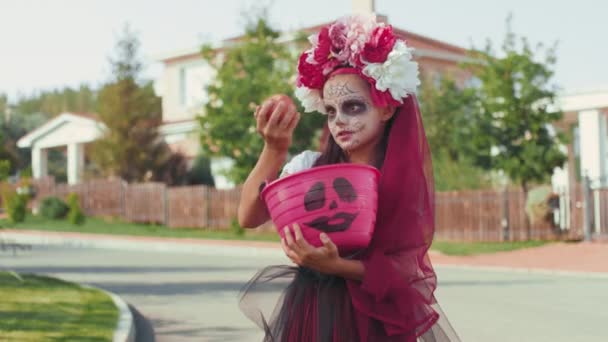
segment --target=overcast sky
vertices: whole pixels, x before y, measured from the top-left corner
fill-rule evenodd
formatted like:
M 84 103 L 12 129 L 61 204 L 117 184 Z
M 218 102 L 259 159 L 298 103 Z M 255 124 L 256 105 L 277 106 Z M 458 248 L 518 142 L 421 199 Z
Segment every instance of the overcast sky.
M 257 1 L 242 0 L 65 0 L 0 0 L 0 92 L 8 93 L 13 100 L 19 93 L 30 94 L 37 90 L 86 83 L 96 86 L 109 77 L 107 57 L 112 51 L 117 35 L 127 21 L 139 35 L 142 45 L 142 55 L 147 63 L 146 76 L 154 79 L 163 68 L 154 57 L 172 51 L 195 47 L 204 42 L 215 41 L 241 34 L 243 30 L 241 13 Z M 515 32 L 537 42 L 548 44 L 559 41 L 555 83 L 569 93 L 597 88 L 608 89 L 608 47 L 606 36 L 608 32 L 608 1 L 596 0 L 563 1 L 535 0 L 470 0 L 448 1 L 376 0 L 377 13 L 388 15 L 390 23 L 400 28 L 464 47 L 483 46 L 486 37 L 500 45 L 505 34 L 505 19 L 510 11 L 514 14 L 513 27 Z M 275 0 L 270 3 L 270 20 L 276 29 L 294 29 L 326 22 L 351 12 L 351 0 Z

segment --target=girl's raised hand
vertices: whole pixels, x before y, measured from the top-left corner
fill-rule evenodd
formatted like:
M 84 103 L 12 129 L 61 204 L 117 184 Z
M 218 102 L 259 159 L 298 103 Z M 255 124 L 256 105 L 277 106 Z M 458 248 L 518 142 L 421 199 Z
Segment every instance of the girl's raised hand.
M 256 130 L 262 137 L 269 148 L 283 152 L 286 152 L 292 141 L 293 132 L 298 123 L 301 115 L 296 111 L 296 107 L 292 100 L 287 95 L 279 94 L 271 97 L 264 101 L 260 106 L 256 107 L 254 114 L 256 121 Z

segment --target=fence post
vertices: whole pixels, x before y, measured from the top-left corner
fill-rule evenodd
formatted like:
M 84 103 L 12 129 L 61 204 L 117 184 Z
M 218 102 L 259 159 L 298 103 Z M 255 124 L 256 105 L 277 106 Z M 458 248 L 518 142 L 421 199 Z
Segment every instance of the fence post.
M 205 229 L 210 229 L 211 217 L 211 193 L 209 184 L 204 186 L 205 191 L 204 195 L 205 195 L 206 216 Z
M 592 241 L 591 234 L 591 189 L 590 180 L 588 175 L 585 171 L 583 178 L 583 225 L 584 241 Z
M 124 180 L 120 179 L 121 191 L 120 203 L 121 209 L 122 218 L 127 220 L 126 201 L 126 189 L 128 185 Z
M 505 187 L 503 191 L 502 202 L 502 218 L 501 222 L 502 228 L 502 240 L 505 241 L 509 241 L 510 239 L 509 213 L 509 198 L 508 189 Z
M 164 210 L 163 217 L 163 224 L 168 227 L 169 225 L 169 218 L 168 199 L 168 188 L 166 184 L 163 184 L 163 212 Z

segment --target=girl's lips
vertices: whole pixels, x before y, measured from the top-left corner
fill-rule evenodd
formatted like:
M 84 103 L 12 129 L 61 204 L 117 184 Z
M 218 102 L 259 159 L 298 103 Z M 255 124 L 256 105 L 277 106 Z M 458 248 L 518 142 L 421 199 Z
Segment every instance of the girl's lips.
M 352 132 L 350 131 L 343 131 L 337 134 L 338 137 L 342 137 L 351 136 L 352 134 Z

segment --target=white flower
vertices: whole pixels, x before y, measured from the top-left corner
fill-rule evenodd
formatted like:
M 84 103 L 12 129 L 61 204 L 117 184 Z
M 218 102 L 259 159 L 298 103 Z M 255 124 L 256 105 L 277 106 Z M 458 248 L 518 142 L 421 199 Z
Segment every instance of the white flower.
M 301 87 L 297 87 L 295 91 L 295 95 L 300 101 L 304 107 L 304 112 L 312 112 L 316 111 L 321 113 L 325 113 L 323 99 L 322 101 L 320 90 L 316 89 L 311 89 L 303 86 Z
M 384 63 L 369 63 L 363 69 L 364 74 L 376 80 L 376 88 L 381 91 L 385 91 L 388 89 L 392 97 L 397 101 L 402 103 L 402 99 L 415 92 L 416 88 L 420 83 L 419 76 L 418 63 L 412 60 L 412 53 L 413 49 L 406 46 L 405 41 L 397 40 L 387 59 Z

